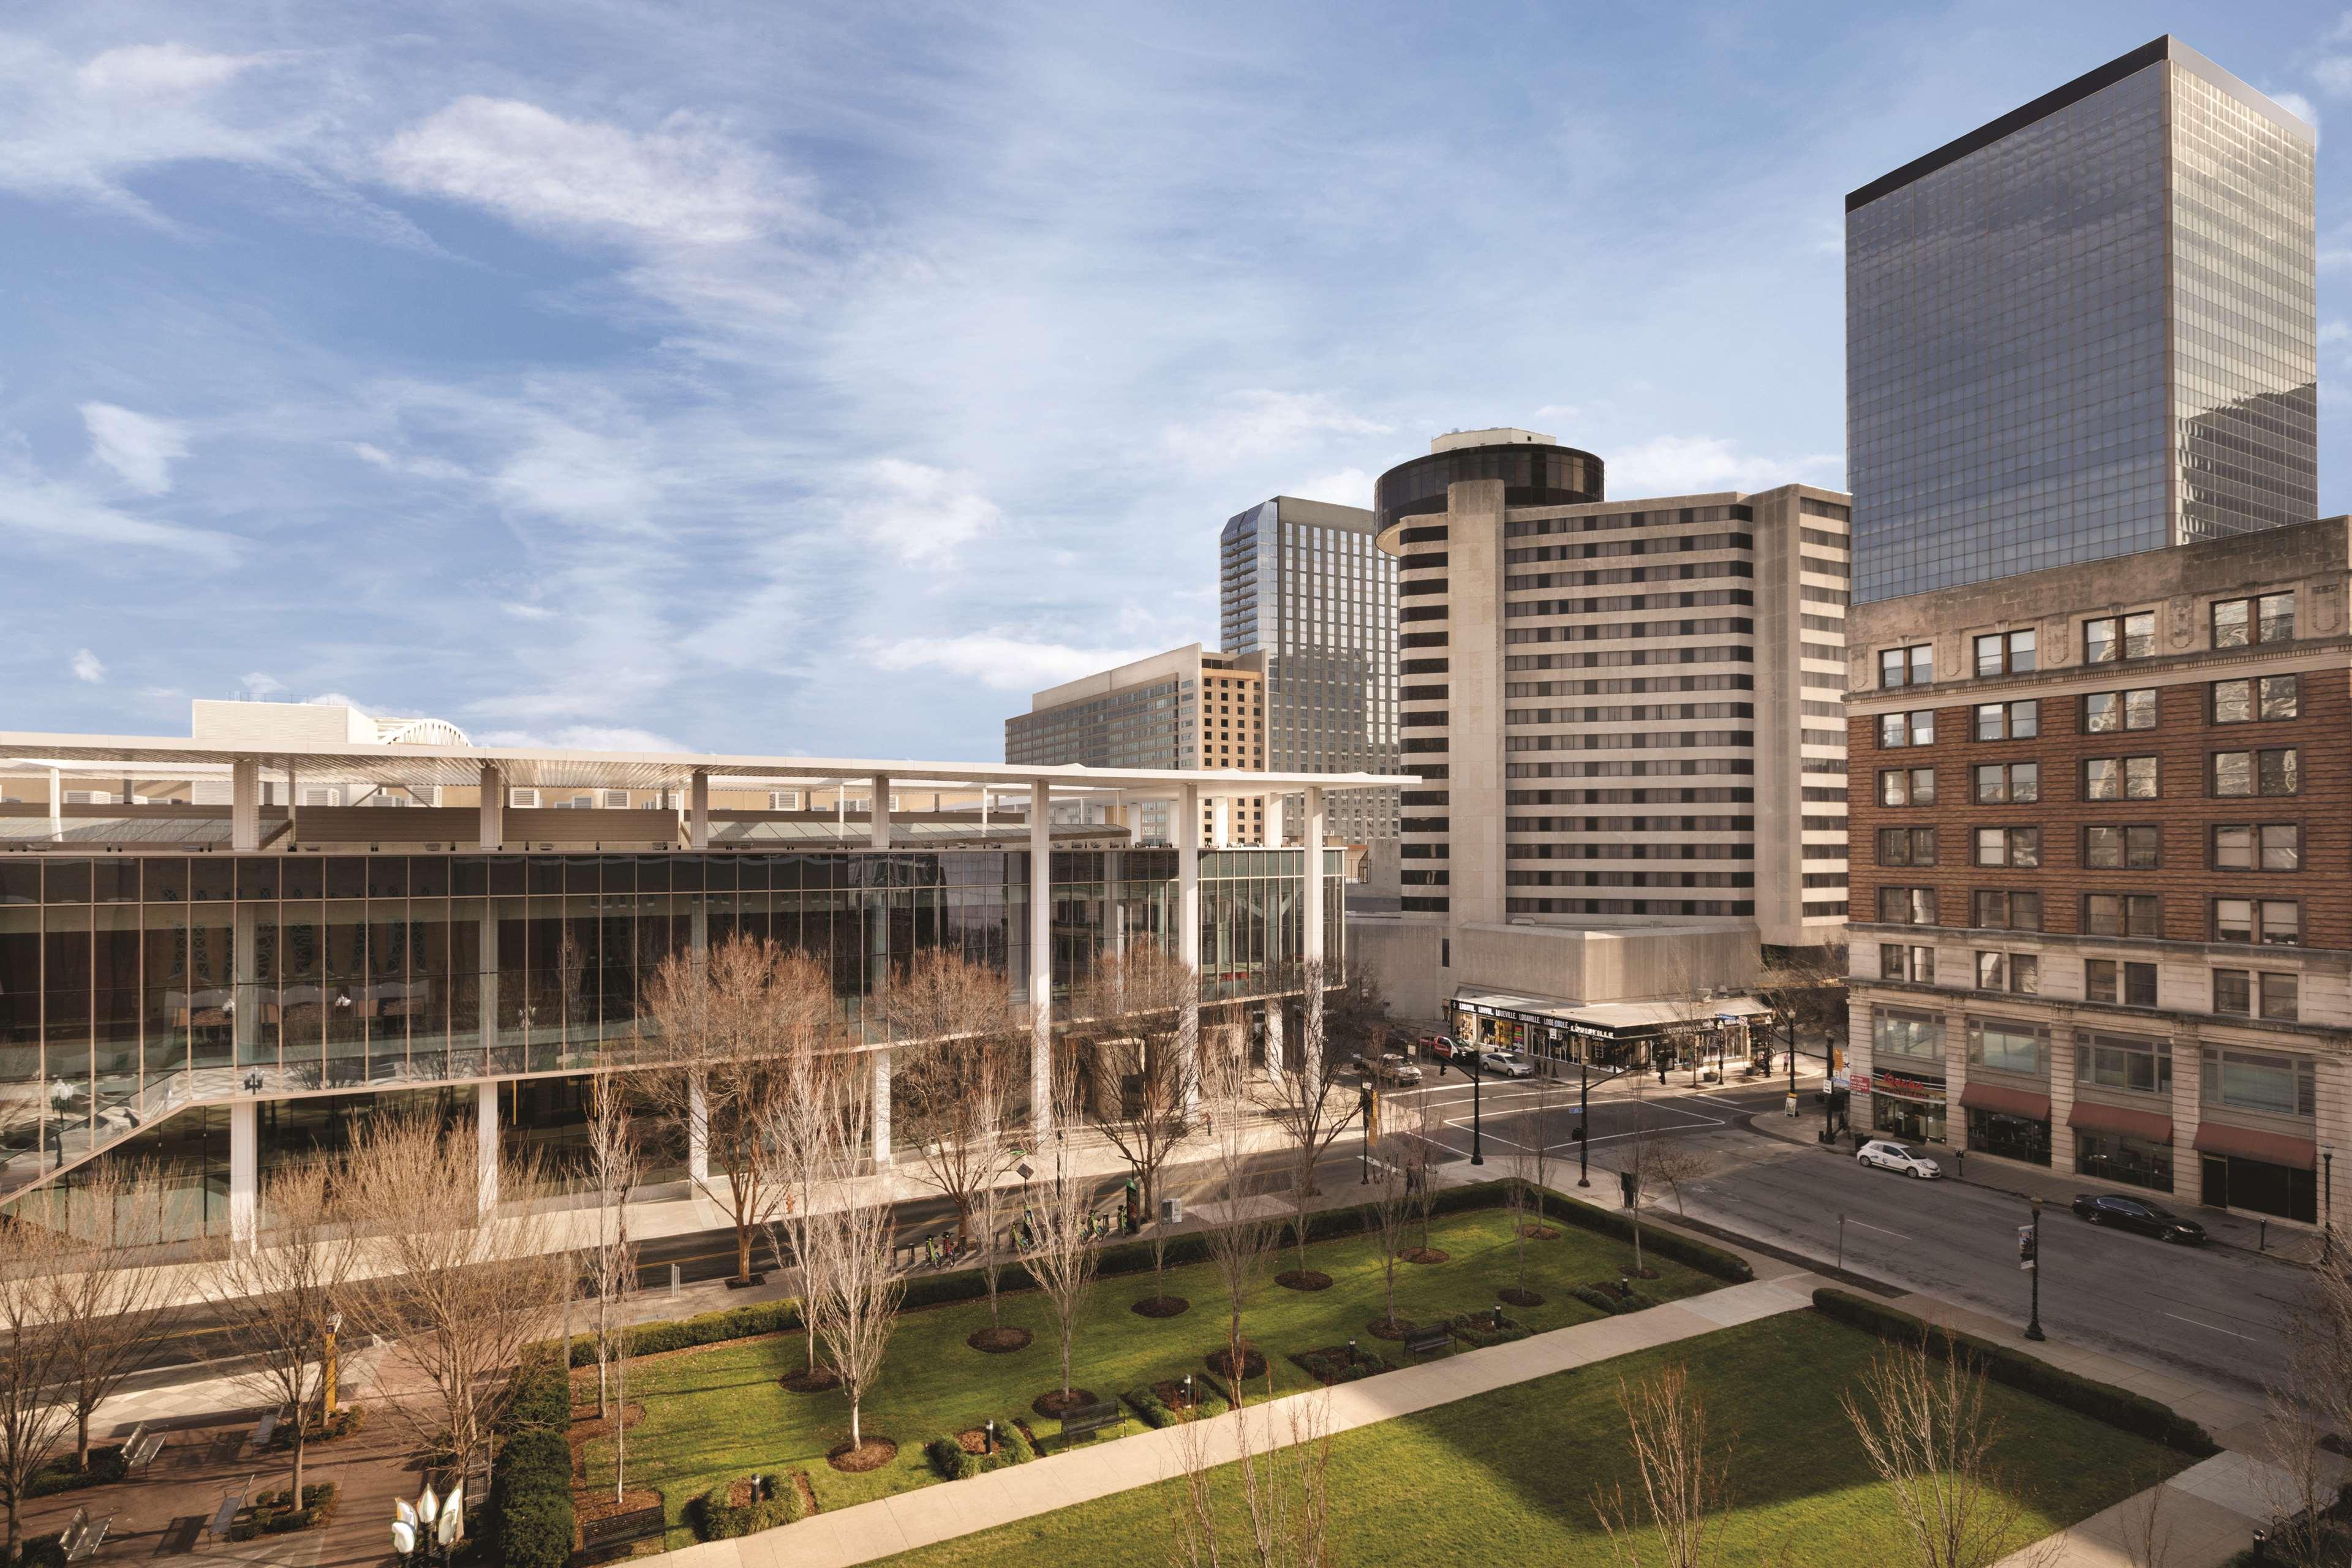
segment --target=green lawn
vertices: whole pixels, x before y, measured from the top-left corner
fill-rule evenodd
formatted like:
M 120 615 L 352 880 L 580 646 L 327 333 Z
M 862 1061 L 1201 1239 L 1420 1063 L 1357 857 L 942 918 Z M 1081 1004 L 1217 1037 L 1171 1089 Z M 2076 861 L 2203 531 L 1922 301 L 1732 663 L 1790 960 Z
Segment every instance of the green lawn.
M 897 1462 L 863 1477 L 840 1474 L 824 1462 L 826 1449 L 846 1437 L 847 1405 L 838 1393 L 797 1394 L 779 1387 L 778 1377 L 805 1364 L 805 1341 L 797 1334 L 728 1343 L 634 1363 L 629 1392 L 646 1415 L 629 1433 L 629 1481 L 663 1489 L 675 1525 L 688 1502 L 723 1479 L 805 1467 L 823 1509 L 835 1509 L 937 1480 L 921 1450 L 933 1436 L 1028 1414 L 1032 1400 L 1059 1385 L 1051 1307 L 1041 1295 L 1006 1297 L 1003 1321 L 1032 1330 L 1034 1343 L 1014 1354 L 982 1355 L 963 1342 L 988 1321 L 984 1303 L 908 1312 L 893 1338 L 882 1380 L 865 1404 L 864 1430 L 898 1442 Z M 1169 1291 L 1191 1299 L 1192 1310 L 1172 1320 L 1147 1320 L 1129 1309 L 1153 1290 L 1149 1273 L 1100 1280 L 1075 1342 L 1074 1382 L 1110 1399 L 1138 1385 L 1203 1369 L 1202 1358 L 1223 1342 L 1223 1298 L 1213 1271 L 1202 1266 L 1169 1272 Z M 1310 1247 L 1311 1264 L 1335 1279 L 1330 1290 L 1304 1294 L 1263 1283 L 1244 1321 L 1247 1336 L 1268 1353 L 1277 1394 L 1310 1384 L 1286 1355 L 1362 1338 L 1364 1322 L 1380 1310 L 1381 1282 L 1376 1249 L 1359 1238 Z M 1443 1265 L 1400 1265 L 1399 1314 L 1409 1320 L 1486 1309 L 1515 1278 L 1510 1215 L 1498 1208 L 1444 1217 L 1433 1225 L 1433 1245 L 1452 1256 Z M 1528 1285 L 1547 1299 L 1543 1307 L 1510 1310 L 1513 1319 L 1540 1331 L 1602 1316 L 1568 1294 L 1571 1286 L 1614 1279 L 1631 1259 L 1630 1247 L 1572 1226 L 1556 1239 L 1528 1242 Z M 1718 1282 L 1652 1254 L 1647 1292 L 1667 1300 L 1717 1289 Z M 587 1448 L 588 1479 L 610 1483 L 610 1439 Z M 1057 1430 L 1053 1422 L 1034 1421 L 1042 1436 Z M 673 1530 L 672 1546 L 690 1539 Z M 1292 1265 L 1286 1250 L 1274 1267 Z
M 1595 1486 L 1637 1482 L 1622 1460 L 1623 1422 L 1615 1402 L 1617 1380 L 1682 1361 L 1705 1395 L 1712 1426 L 1733 1442 L 1735 1508 L 1714 1561 L 1726 1564 L 1843 1564 L 1907 1561 L 1882 1489 L 1871 1476 L 1836 1397 L 1880 1346 L 1864 1332 L 1804 1310 L 1553 1376 L 1344 1434 L 1333 1440 L 1333 1562 L 1368 1565 L 1611 1564 L 1614 1558 L 1591 1507 Z M 1987 1396 L 2002 1426 L 2001 1462 L 2029 1503 L 2017 1545 L 2073 1523 L 2187 1466 L 2186 1457 L 1997 1384 Z M 1006 1526 L 887 1560 L 899 1568 L 1024 1568 L 1057 1561 L 1158 1568 L 1171 1561 L 1175 1488 L 1163 1484 Z

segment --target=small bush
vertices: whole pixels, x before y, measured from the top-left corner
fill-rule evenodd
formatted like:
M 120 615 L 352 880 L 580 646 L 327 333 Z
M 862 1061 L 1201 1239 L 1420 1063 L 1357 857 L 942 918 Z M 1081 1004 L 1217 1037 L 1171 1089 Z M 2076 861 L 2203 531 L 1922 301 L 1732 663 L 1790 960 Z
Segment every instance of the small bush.
M 931 1439 L 925 1447 L 926 1457 L 942 1479 L 962 1479 L 1013 1465 L 1025 1463 L 1036 1456 L 1022 1428 L 1010 1420 L 999 1419 L 996 1425 L 997 1451 L 985 1456 L 967 1452 L 956 1436 L 946 1435 Z
M 1956 1352 L 1979 1366 L 1989 1380 L 2014 1387 L 2135 1435 L 2200 1458 L 2221 1451 L 2202 1427 L 2152 1398 L 2074 1373 L 2008 1347 L 1935 1325 L 1872 1300 L 1826 1287 L 1814 1292 L 1813 1306 L 1826 1316 L 1865 1330 L 1895 1343 L 1924 1346 L 1933 1356 L 1948 1360 Z
M 1376 1352 L 1360 1346 L 1352 1359 L 1345 1346 L 1330 1347 L 1297 1353 L 1290 1358 L 1299 1368 L 1328 1385 L 1349 1382 L 1395 1370 L 1394 1364 Z
M 53 1533 L 26 1538 L 20 1544 L 19 1568 L 67 1568 L 67 1560 L 59 1533 Z
M 1490 1312 L 1474 1312 L 1456 1315 L 1446 1321 L 1446 1327 L 1457 1338 L 1475 1347 L 1484 1347 L 1515 1342 L 1528 1338 L 1532 1331 L 1505 1316 L 1501 1327 L 1496 1326 L 1494 1314 Z
M 735 1538 L 789 1524 L 806 1517 L 807 1507 L 794 1473 L 790 1472 L 762 1477 L 772 1487 L 772 1494 L 740 1507 L 730 1501 L 735 1481 L 723 1482 L 696 1500 L 693 1523 L 703 1539 L 712 1541 Z
M 562 1432 L 569 1428 L 572 1411 L 572 1394 L 570 1378 L 550 1348 L 530 1353 L 512 1376 L 509 1387 L 511 1396 L 499 1424 L 500 1430 L 509 1433 L 533 1427 Z
M 27 1490 L 28 1497 L 37 1498 L 121 1480 L 127 1472 L 121 1445 L 91 1448 L 88 1470 L 82 1468 L 76 1454 L 65 1454 L 48 1460 L 35 1475 Z
M 325 1482 L 303 1487 L 300 1508 L 291 1506 L 289 1491 L 263 1491 L 254 1497 L 248 1513 L 236 1521 L 230 1531 L 231 1541 L 251 1541 L 262 1535 L 288 1534 L 323 1527 L 333 1519 L 339 1494 L 338 1483 Z
M 359 1406 L 345 1405 L 324 1422 L 311 1422 L 307 1434 L 307 1441 L 311 1444 L 334 1441 L 353 1436 L 363 1428 L 365 1418 L 363 1410 Z M 271 1447 L 276 1450 L 291 1451 L 295 1436 L 291 1424 L 281 1422 L 272 1434 Z
M 1147 1384 L 1124 1393 L 1120 1397 L 1147 1426 L 1160 1428 L 1173 1425 L 1180 1417 L 1180 1412 L 1162 1400 L 1153 1386 Z M 1208 1373 L 1193 1373 L 1194 1414 L 1204 1414 L 1214 1405 L 1232 1405 L 1223 1385 Z

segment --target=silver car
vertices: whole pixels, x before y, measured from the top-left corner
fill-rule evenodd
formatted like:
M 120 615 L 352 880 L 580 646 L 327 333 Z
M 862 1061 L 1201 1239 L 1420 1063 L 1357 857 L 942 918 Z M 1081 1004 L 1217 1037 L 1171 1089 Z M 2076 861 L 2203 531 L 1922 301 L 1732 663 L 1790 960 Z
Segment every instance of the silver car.
M 1532 1078 L 1537 1070 L 1532 1061 L 1524 1052 L 1517 1050 L 1501 1051 L 1490 1050 L 1480 1053 L 1479 1064 L 1486 1071 L 1511 1078 Z

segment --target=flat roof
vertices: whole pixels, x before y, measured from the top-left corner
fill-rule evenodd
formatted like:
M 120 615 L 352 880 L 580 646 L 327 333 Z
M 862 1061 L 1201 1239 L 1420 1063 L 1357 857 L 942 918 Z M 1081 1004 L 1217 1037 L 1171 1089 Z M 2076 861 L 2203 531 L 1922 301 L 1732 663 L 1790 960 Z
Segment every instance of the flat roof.
M 509 787 L 687 789 L 698 773 L 721 785 L 726 781 L 887 779 L 895 784 L 1009 787 L 1045 783 L 1058 792 L 1115 792 L 1158 797 L 1191 786 L 1208 799 L 1305 790 L 1412 787 L 1423 782 L 1414 774 L 1260 773 L 1234 770 L 1118 770 L 1071 764 L 1049 766 L 887 759 L 805 758 L 709 753 L 599 752 L 548 748 L 409 744 L 221 745 L 184 738 L 0 731 L 0 759 L 163 773 L 177 765 L 220 766 L 249 760 L 274 773 L 293 773 L 307 783 L 356 782 L 420 787 L 478 785 L 483 765 L 497 766 Z
M 1769 1013 L 1771 1009 L 1750 995 L 1717 996 L 1684 1003 L 1666 1001 L 1633 1001 L 1586 1004 L 1464 986 L 1458 988 L 1452 1004 L 1615 1034 L 1653 1032 L 1657 1029 L 1751 1017 Z

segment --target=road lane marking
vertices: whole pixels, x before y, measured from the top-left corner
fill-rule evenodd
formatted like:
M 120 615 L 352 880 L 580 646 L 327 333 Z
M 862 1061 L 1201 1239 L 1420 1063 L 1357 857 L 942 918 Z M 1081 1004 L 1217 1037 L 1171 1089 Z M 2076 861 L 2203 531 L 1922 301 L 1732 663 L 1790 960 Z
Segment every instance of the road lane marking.
M 1887 1235 L 1907 1242 L 1913 1239 L 1903 1233 L 1894 1231 L 1849 1218 L 1844 1223 L 1853 1227 L 1869 1229 L 1880 1234 Z
M 2253 1342 L 2254 1337 L 2231 1330 L 2168 1311 L 2164 1315 L 2183 1322 Z

